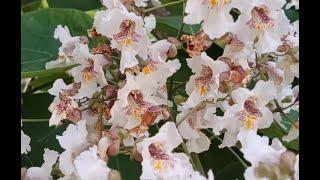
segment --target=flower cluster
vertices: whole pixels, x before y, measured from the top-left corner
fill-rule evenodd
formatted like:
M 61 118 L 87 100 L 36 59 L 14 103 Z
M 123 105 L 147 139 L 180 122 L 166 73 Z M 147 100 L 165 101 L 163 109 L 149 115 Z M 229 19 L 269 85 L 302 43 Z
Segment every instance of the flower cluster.
M 45 149 L 43 166 L 23 169 L 23 177 L 27 179 L 52 179 L 52 168 L 59 169 L 60 179 L 80 179 L 84 180 L 119 179 L 120 173 L 107 167 L 108 158 L 122 153 L 129 155 L 135 160 L 141 162 L 142 168 L 140 179 L 214 180 L 212 169 L 205 173 L 200 165 L 196 163 L 190 153 L 201 153 L 209 150 L 212 138 L 217 138 L 221 140 L 220 148 L 240 147 L 243 156 L 251 165 L 245 170 L 244 177 L 249 180 L 254 179 L 299 179 L 299 155 L 287 150 L 282 143 L 288 143 L 299 138 L 299 121 L 290 119 L 287 114 L 292 111 L 299 111 L 299 86 L 296 82 L 299 78 L 299 21 L 291 23 L 283 11 L 292 6 L 299 10 L 299 2 L 295 0 L 289 3 L 284 0 L 186 0 L 184 25 L 200 24 L 202 28 L 195 34 L 186 34 L 173 38 L 151 38 L 156 25 L 156 17 L 140 9 L 147 6 L 147 0 L 124 1 L 120 0 L 103 0 L 104 10 L 96 11 L 92 29 L 88 30 L 88 37 L 82 36 L 72 37 L 67 26 L 57 25 L 53 36 L 61 42 L 57 59 L 46 64 L 46 69 L 69 66 L 73 68 L 67 72 L 74 78 L 72 84 L 66 84 L 63 79 L 57 79 L 48 93 L 55 97 L 49 108 L 52 115 L 49 121 L 49 126 L 57 126 L 63 123 L 69 124 L 66 130 L 56 138 L 64 151 L 60 153 Z M 174 82 L 174 75 L 181 67 L 181 61 L 185 61 L 193 73 L 187 82 Z M 273 138 L 270 146 L 268 136 L 261 136 L 261 129 L 270 128 L 271 124 L 287 132 L 284 137 Z M 21 154 L 30 151 L 30 138 L 21 131 Z M 208 52 L 215 43 L 223 48 L 223 54 L 217 58 L 210 57 Z M 182 49 L 190 56 L 183 60 L 177 55 Z M 151 132 L 151 127 L 158 128 L 158 133 Z M 154 5 L 161 6 L 159 1 L 150 1 Z M 177 94 L 177 89 L 186 93 Z M 92 45 L 93 40 L 100 42 Z M 235 19 L 231 14 L 237 14 Z

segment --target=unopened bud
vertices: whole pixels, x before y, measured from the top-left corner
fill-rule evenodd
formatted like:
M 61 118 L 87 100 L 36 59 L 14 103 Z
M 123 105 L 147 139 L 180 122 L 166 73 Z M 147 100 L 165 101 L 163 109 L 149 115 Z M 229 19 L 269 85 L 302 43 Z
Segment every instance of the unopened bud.
M 179 40 L 174 37 L 169 37 L 168 36 L 167 41 L 173 44 L 176 48 L 177 49 L 181 49 L 182 45 L 182 44 Z
M 107 85 L 104 87 L 106 95 L 108 99 L 116 98 L 117 96 L 118 88 L 119 90 L 118 86 L 114 85 Z
M 135 160 L 135 161 L 142 162 L 143 159 L 141 154 L 138 152 L 136 147 L 135 146 L 131 154 L 131 158 Z
M 121 180 L 121 173 L 120 175 L 119 171 L 115 170 L 111 170 L 109 173 L 108 178 L 108 180 Z
M 21 167 L 21 180 L 25 180 L 26 178 L 27 169 L 23 167 L 22 169 Z
M 95 27 L 92 27 L 92 28 L 88 30 L 88 36 L 91 38 L 95 37 L 99 35 L 97 32 Z
M 285 168 L 285 169 L 290 171 L 291 172 L 295 171 L 294 170 L 294 165 L 296 160 L 296 156 L 293 152 L 289 151 L 285 151 L 287 152 L 282 153 L 280 157 L 280 162 L 281 166 Z
M 68 112 L 66 116 L 68 120 L 69 120 L 75 123 L 81 120 L 82 114 L 82 112 L 78 109 L 72 109 L 72 110 Z
M 96 132 L 88 134 L 87 139 L 88 143 L 93 146 L 94 144 L 98 144 L 99 140 L 99 137 L 97 133 Z
M 112 139 L 109 137 L 102 137 L 99 142 L 98 145 L 98 150 L 99 158 L 105 161 L 108 159 L 106 159 L 107 157 L 107 151 L 109 147 L 112 143 Z
M 167 53 L 168 57 L 173 58 L 177 55 L 177 50 L 176 46 L 172 45 L 171 45 Z

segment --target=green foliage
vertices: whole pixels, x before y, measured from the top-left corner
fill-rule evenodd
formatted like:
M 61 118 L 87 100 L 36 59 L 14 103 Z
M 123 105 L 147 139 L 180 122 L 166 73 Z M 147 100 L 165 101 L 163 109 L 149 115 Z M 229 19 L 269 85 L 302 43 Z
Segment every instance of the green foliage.
M 117 170 L 121 173 L 121 176 L 122 180 L 128 180 L 139 179 L 140 176 L 142 172 L 142 169 L 141 164 L 133 160 L 132 161 L 128 155 L 117 155 L 119 156 L 111 157 L 108 161 L 108 167 Z
M 60 45 L 59 41 L 54 39 L 53 36 L 55 28 L 60 24 L 68 27 L 72 36 L 81 35 L 86 35 L 87 30 L 92 26 L 93 19 L 85 13 L 77 10 L 69 9 L 46 9 L 27 13 L 22 15 L 21 20 L 21 55 L 22 53 L 21 62 L 21 72 L 32 71 L 36 71 L 43 70 L 46 62 L 53 60 L 57 57 L 58 49 Z
M 99 8 L 102 6 L 99 0 L 63 0 L 47 0 L 50 8 L 71 8 L 80 10 L 85 11 Z

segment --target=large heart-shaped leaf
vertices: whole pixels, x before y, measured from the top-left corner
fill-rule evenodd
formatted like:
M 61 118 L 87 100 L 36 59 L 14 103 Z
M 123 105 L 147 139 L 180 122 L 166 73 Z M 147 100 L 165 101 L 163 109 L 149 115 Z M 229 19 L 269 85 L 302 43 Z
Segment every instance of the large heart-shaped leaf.
M 96 9 L 102 6 L 102 5 L 99 0 L 80 0 L 82 1 L 76 0 L 48 0 L 49 7 L 54 8 L 71 8 L 78 9 L 84 11 L 95 9 Z
M 21 66 L 22 64 L 21 70 L 22 72 L 31 71 L 36 71 L 43 70 L 46 62 L 53 60 L 57 57 L 58 49 L 60 45 L 59 41 L 53 38 L 53 34 L 56 27 L 60 24 L 64 26 L 68 26 L 69 30 L 73 36 L 80 35 L 86 35 L 87 29 L 91 27 L 93 19 L 88 15 L 78 10 L 70 9 L 45 9 L 43 10 L 35 11 L 28 13 L 22 15 L 21 20 L 21 34 L 22 38 L 21 43 Z

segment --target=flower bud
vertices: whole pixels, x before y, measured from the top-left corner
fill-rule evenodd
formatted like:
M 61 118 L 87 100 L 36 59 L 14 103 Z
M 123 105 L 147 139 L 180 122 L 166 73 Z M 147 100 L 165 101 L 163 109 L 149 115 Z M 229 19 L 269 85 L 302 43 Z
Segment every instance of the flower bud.
M 176 46 L 172 45 L 171 45 L 167 53 L 168 57 L 173 58 L 177 55 L 177 50 Z
M 22 169 L 21 167 L 21 180 L 25 180 L 26 178 L 27 169 L 23 167 Z
M 120 175 L 119 171 L 113 169 L 109 172 L 108 179 L 109 180 L 121 180 L 121 173 Z
M 93 27 L 86 32 L 88 32 L 88 36 L 91 38 L 97 37 L 99 34 L 97 32 L 95 27 Z
M 181 49 L 182 44 L 179 40 L 174 37 L 169 37 L 168 36 L 167 41 L 173 44 L 177 49 Z
M 118 86 L 114 85 L 109 85 L 111 84 L 107 85 L 104 87 L 104 88 L 107 98 L 110 99 L 117 98 L 118 88 L 119 90 Z
M 132 153 L 131 154 L 131 158 L 138 162 L 142 162 L 143 159 L 141 154 L 138 152 L 136 147 L 134 147 Z
M 107 160 L 107 151 L 109 147 L 112 143 L 112 139 L 109 137 L 102 137 L 99 141 L 98 146 L 98 150 L 99 158 L 105 161 Z
M 81 120 L 82 114 L 82 112 L 78 109 L 72 109 L 72 110 L 68 112 L 66 116 L 68 120 L 69 120 L 75 123 Z
M 103 132 L 103 136 L 108 137 L 112 139 L 112 144 L 108 147 L 107 152 L 108 155 L 110 156 L 114 156 L 118 154 L 119 152 L 120 146 L 120 142 L 119 129 L 115 128 L 113 128 L 108 131 Z
M 281 165 L 284 169 L 289 171 L 292 172 L 294 171 L 294 165 L 296 160 L 296 156 L 293 152 L 289 151 L 285 151 L 287 152 L 282 153 L 280 157 L 280 167 Z

